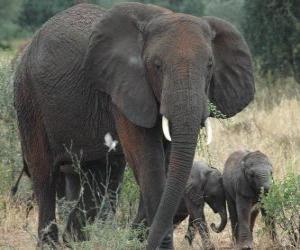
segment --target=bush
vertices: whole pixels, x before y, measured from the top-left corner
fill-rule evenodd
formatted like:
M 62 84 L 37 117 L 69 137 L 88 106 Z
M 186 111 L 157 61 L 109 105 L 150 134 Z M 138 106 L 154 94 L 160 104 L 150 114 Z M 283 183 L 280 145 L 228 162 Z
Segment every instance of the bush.
M 280 77 L 293 76 L 300 84 L 300 75 L 299 71 L 300 65 L 300 1 L 296 0 L 267 0 L 263 1 L 259 0 L 245 0 L 244 8 L 245 18 L 243 23 L 244 33 L 253 53 L 256 57 L 261 72 L 265 74 L 270 73 L 276 78 Z
M 12 76 L 12 72 L 10 68 L 10 60 L 9 56 L 4 58 L 0 58 L 0 146 L 1 144 L 0 152 L 0 175 L 1 179 L 0 194 L 2 194 L 8 190 L 14 178 L 17 167 L 21 165 L 20 162 L 20 151 L 18 138 L 17 133 L 17 125 L 15 115 L 15 111 L 13 105 L 13 97 Z
M 0 48 L 9 48 L 10 46 L 9 42 L 12 38 L 16 37 L 19 31 L 19 28 L 16 22 L 20 11 L 21 5 L 21 1 L 17 0 L 0 0 Z
M 204 12 L 205 15 L 214 16 L 218 17 L 230 22 L 234 25 L 241 31 L 242 29 L 241 27 L 242 21 L 244 17 L 244 13 L 243 8 L 244 0 L 226 0 L 228 1 L 220 0 L 206 0 L 205 13 Z
M 48 20 L 50 18 L 60 11 L 72 6 L 74 4 L 74 0 L 54 0 L 50 1 L 46 0 L 23 0 L 22 10 L 19 17 L 19 23 L 22 27 L 26 28 L 31 31 L 35 30 Z
M 267 215 L 267 219 L 273 219 L 276 225 L 281 232 L 277 235 L 280 237 L 279 242 L 287 242 L 287 244 L 294 247 L 299 246 L 300 242 L 300 213 L 299 215 L 300 207 L 300 176 L 290 172 L 284 180 L 278 182 L 273 184 L 268 195 L 263 196 L 261 202 L 262 206 L 265 208 Z

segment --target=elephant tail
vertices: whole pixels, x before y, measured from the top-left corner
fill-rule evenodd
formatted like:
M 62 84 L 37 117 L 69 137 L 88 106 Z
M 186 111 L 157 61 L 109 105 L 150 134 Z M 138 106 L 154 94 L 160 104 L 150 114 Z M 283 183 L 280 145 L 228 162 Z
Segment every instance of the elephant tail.
M 28 177 L 30 177 L 30 173 L 29 173 L 27 164 L 23 158 L 23 167 L 20 173 L 16 182 L 12 188 L 11 189 L 11 195 L 12 197 L 15 196 L 16 192 L 18 191 L 19 183 L 24 173 L 25 172 Z

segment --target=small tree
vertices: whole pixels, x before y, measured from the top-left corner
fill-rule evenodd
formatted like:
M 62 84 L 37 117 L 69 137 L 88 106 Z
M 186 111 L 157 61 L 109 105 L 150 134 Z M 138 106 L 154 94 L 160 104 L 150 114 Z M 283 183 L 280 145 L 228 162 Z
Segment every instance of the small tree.
M 241 24 L 244 17 L 243 7 L 244 3 L 244 0 L 205 0 L 205 15 L 214 16 L 218 17 L 230 22 L 231 23 L 241 31 Z
M 72 0 L 54 0 L 50 1 L 46 0 L 23 0 L 22 12 L 21 13 L 19 18 L 19 22 L 21 26 L 26 28 L 32 31 L 36 30 L 39 27 L 44 23 L 50 18 L 58 12 L 70 7 L 76 3 L 76 1 Z
M 0 48 L 4 48 L 9 47 L 9 40 L 17 35 L 18 28 L 18 25 L 16 24 L 17 18 L 19 14 L 21 5 L 21 1 L 17 0 L 0 0 Z
M 252 51 L 258 60 L 258 64 L 262 73 L 267 73 L 269 72 L 276 77 L 283 76 L 293 76 L 300 82 L 300 12 L 300 0 L 245 0 L 244 8 L 245 16 L 245 20 L 243 24 L 244 33 Z

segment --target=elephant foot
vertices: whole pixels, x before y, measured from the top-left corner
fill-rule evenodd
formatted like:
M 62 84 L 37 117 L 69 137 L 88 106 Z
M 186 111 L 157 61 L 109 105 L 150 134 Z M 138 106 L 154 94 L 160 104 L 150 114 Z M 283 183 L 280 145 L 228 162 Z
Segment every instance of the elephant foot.
M 251 242 L 246 242 L 238 244 L 238 249 L 243 250 L 249 250 L 253 249 L 253 243 Z
M 172 250 L 174 249 L 173 242 L 173 234 L 171 233 L 169 233 L 163 240 L 159 248 L 157 249 L 162 250 Z
M 215 246 L 212 244 L 208 245 L 207 245 L 203 247 L 205 250 L 215 250 Z
M 51 223 L 50 225 L 43 230 L 42 231 L 39 238 L 40 238 L 38 242 L 37 247 L 39 249 L 56 249 L 59 247 L 58 236 L 58 229 L 56 224 L 55 223 Z
M 68 220 L 66 228 L 64 233 L 63 234 L 63 240 L 65 244 L 67 244 L 72 241 L 85 241 L 89 239 L 88 234 L 82 230 L 85 225 L 84 215 L 81 211 L 77 210 L 73 210 L 70 214 Z
M 185 238 L 188 242 L 190 246 L 192 246 L 193 238 L 189 235 L 187 234 L 186 233 Z
M 203 242 L 203 249 L 208 250 L 215 250 L 215 247 L 212 242 L 208 241 L 207 240 L 204 244 Z
M 145 241 L 147 238 L 148 234 L 148 230 L 147 226 L 143 223 L 139 224 L 133 224 L 131 225 L 131 229 L 133 232 L 133 236 L 129 239 L 137 238 L 141 243 Z

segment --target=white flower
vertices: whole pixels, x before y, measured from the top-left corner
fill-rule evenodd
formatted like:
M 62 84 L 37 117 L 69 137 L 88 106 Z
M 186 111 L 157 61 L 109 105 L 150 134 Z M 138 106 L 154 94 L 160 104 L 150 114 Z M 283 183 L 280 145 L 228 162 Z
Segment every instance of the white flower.
M 105 134 L 104 139 L 104 145 L 108 147 L 108 152 L 111 152 L 109 151 L 114 150 L 115 152 L 116 148 L 116 147 L 118 143 L 118 141 L 117 140 L 113 140 L 113 139 L 110 133 L 106 133 L 108 134 Z

